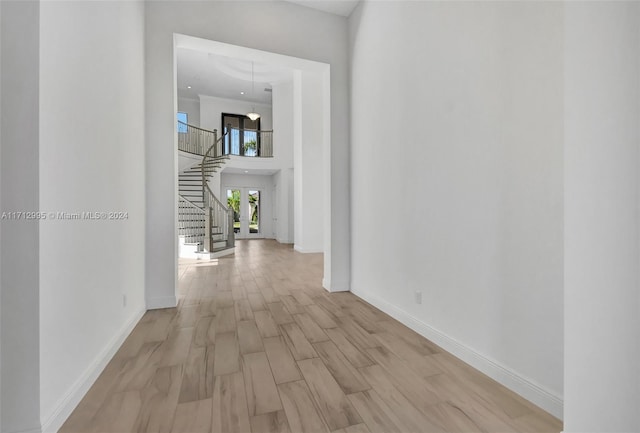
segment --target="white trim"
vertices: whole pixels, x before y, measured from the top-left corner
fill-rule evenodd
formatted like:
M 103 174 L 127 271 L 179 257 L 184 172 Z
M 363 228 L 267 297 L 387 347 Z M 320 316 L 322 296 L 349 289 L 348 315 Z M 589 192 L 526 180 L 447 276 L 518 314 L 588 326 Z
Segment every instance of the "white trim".
M 301 253 L 305 254 L 312 253 L 323 253 L 324 251 L 325 250 L 321 248 L 319 249 L 315 248 L 317 249 L 312 248 L 308 249 L 301 247 L 295 244 L 294 245 L 294 250 Z
M 333 282 L 324 278 L 323 277 L 322 284 L 323 288 L 330 292 L 345 292 L 350 290 L 349 281 L 341 281 Z
M 207 99 L 211 100 L 213 99 L 218 100 L 224 102 L 236 102 L 244 103 L 248 105 L 257 106 L 267 107 L 271 107 L 271 104 L 267 103 L 260 102 L 256 102 L 245 99 L 237 99 L 225 97 L 215 96 L 212 95 L 198 94 L 199 98 L 198 103 L 202 99 Z M 177 98 L 180 99 L 180 97 Z
M 307 70 L 321 73 L 326 71 L 329 65 L 325 63 L 277 53 L 245 47 L 177 33 L 174 33 L 175 48 L 184 48 L 202 51 L 212 53 L 223 56 L 236 58 L 241 60 L 254 61 L 257 63 L 265 63 L 269 64 L 276 63 L 284 67 L 295 69 Z
M 204 261 L 211 260 L 230 255 L 235 254 L 235 247 L 226 248 L 226 249 L 214 252 L 207 252 L 203 251 L 195 253 L 196 259 Z M 219 242 L 225 242 L 223 241 L 216 241 Z
M 177 299 L 175 295 L 171 296 L 155 297 L 147 299 L 146 303 L 146 307 L 148 310 L 170 308 L 175 308 L 177 305 Z
M 49 418 L 42 423 L 42 433 L 53 433 L 58 431 L 94 383 L 125 340 L 145 313 L 145 310 L 139 310 L 133 314 L 116 335 L 111 340 L 88 367 L 59 402 Z
M 559 396 L 537 384 L 498 362 L 487 357 L 455 339 L 427 324 L 403 310 L 376 296 L 366 292 L 352 288 L 352 293 L 373 305 L 452 354 L 511 390 L 558 418 L 563 419 L 563 399 Z

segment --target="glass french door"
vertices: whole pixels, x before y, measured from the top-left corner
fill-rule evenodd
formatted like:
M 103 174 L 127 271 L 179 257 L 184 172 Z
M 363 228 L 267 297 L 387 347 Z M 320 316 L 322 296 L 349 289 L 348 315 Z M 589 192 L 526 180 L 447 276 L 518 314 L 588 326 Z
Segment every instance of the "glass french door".
M 227 206 L 234 211 L 234 231 L 237 239 L 250 238 L 259 238 L 264 237 L 261 228 L 261 191 L 256 188 L 250 188 L 245 187 L 241 188 L 227 188 Z
M 225 134 L 223 144 L 223 153 L 225 154 L 254 157 L 259 155 L 260 147 L 260 137 L 258 133 L 260 129 L 260 118 L 253 120 L 249 119 L 247 116 L 227 113 L 222 113 L 222 130 Z

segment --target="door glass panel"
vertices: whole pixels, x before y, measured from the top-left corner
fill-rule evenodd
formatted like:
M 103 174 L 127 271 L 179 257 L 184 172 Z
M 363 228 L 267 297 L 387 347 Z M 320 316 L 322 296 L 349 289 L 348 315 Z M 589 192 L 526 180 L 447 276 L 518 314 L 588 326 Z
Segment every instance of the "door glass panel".
M 223 123 L 222 125 L 223 129 L 228 127 L 229 126 L 233 128 L 239 128 L 241 119 L 239 116 L 223 115 L 222 121 Z
M 244 156 L 250 156 L 252 157 L 257 155 L 257 133 L 254 131 L 244 131 Z
M 259 118 L 255 120 L 252 120 L 248 118 L 245 118 L 244 121 L 244 128 L 247 129 L 251 129 L 255 130 L 259 129 L 259 122 L 260 122 Z
M 223 132 L 229 132 L 225 137 L 224 142 L 225 146 L 224 153 L 227 154 L 239 155 L 241 153 L 239 152 L 240 138 L 239 131 L 241 119 L 236 116 L 224 115 L 223 113 L 222 120 L 222 124 Z
M 256 190 L 248 190 L 248 199 L 249 233 L 252 234 L 256 234 L 260 233 L 260 191 Z
M 230 153 L 233 155 L 240 155 L 240 133 L 239 129 L 232 128 L 230 132 L 227 137 L 227 138 L 230 142 Z
M 233 209 L 234 227 L 234 233 L 238 234 L 240 231 L 240 189 L 227 189 L 227 205 L 229 209 Z
M 243 134 L 244 152 L 244 156 L 258 156 L 259 152 L 259 145 L 260 147 L 259 137 L 257 132 L 260 128 L 260 119 L 252 120 L 246 117 L 243 121 L 244 135 Z

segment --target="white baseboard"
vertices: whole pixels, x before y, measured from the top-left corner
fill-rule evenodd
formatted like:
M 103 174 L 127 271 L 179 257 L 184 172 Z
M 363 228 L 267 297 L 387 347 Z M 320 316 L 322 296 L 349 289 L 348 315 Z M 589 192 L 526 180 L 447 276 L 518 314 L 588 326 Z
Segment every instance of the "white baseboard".
M 294 244 L 294 250 L 298 252 L 306 254 L 309 253 L 323 253 L 324 251 L 321 247 L 320 249 L 314 248 L 308 248 L 310 249 L 299 247 L 300 246 Z
M 147 299 L 146 303 L 146 307 L 148 310 L 170 308 L 175 308 L 177 305 L 177 299 L 175 295 L 174 296 L 156 297 Z
M 232 248 L 227 248 L 223 250 L 215 252 L 202 252 L 194 253 L 197 259 L 205 261 L 215 259 L 226 256 L 230 255 L 235 254 L 235 247 L 230 247 Z
M 50 417 L 42 423 L 42 433 L 54 433 L 58 431 L 91 387 L 127 337 L 144 314 L 146 310 L 140 310 L 135 313 L 131 317 L 98 355 L 73 385 L 64 397 L 60 400 Z
M 322 283 L 323 288 L 332 293 L 335 292 L 344 292 L 350 290 L 349 283 L 348 281 L 333 281 L 327 280 L 323 278 Z
M 485 356 L 453 338 L 427 324 L 394 305 L 372 294 L 352 288 L 351 292 L 386 313 L 465 362 L 556 417 L 562 420 L 563 414 L 563 399 L 512 370 Z

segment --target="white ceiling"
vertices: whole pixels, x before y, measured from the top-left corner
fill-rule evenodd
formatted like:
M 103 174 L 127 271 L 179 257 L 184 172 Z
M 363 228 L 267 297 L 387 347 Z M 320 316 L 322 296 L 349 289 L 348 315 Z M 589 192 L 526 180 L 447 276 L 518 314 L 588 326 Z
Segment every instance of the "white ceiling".
M 282 66 L 252 62 L 179 47 L 177 53 L 177 78 L 178 96 L 193 99 L 198 99 L 198 95 L 206 95 L 266 104 L 271 104 L 271 93 L 264 90 L 266 88 L 270 89 L 275 84 L 292 80 L 294 70 Z M 252 65 L 254 83 L 252 84 Z
M 205 51 L 179 47 L 177 51 L 177 91 L 179 97 L 198 100 L 200 95 L 206 95 L 271 105 L 271 94 L 264 89 L 271 89 L 272 85 L 292 80 L 293 74 L 293 69 L 278 65 L 259 63 L 213 54 Z M 360 0 L 285 0 L 293 3 L 318 10 L 346 17 L 350 15 Z M 253 68 L 253 83 L 252 80 L 252 66 Z
M 318 10 L 347 17 L 352 13 L 359 1 L 360 0 L 285 0 L 287 1 Z

